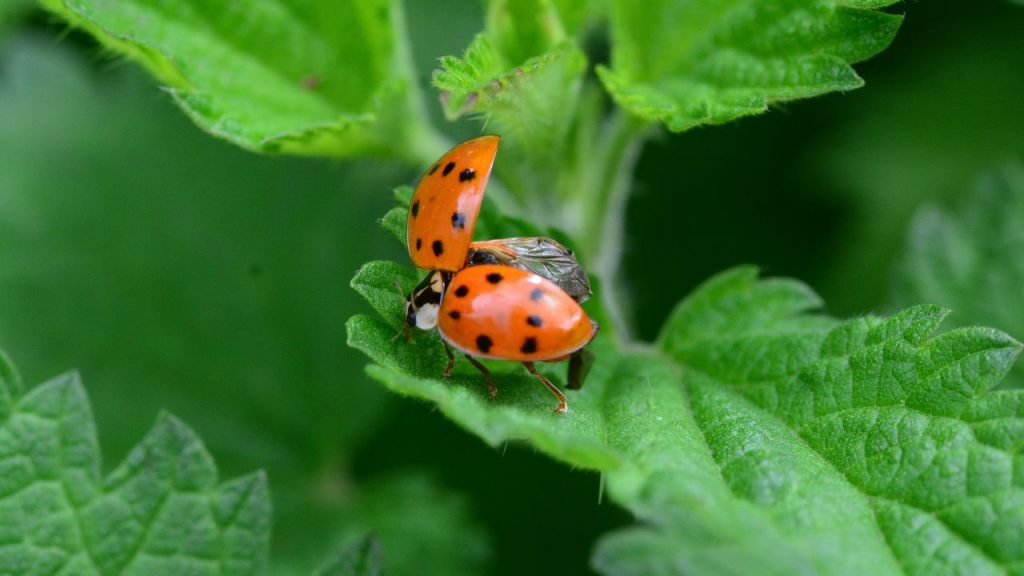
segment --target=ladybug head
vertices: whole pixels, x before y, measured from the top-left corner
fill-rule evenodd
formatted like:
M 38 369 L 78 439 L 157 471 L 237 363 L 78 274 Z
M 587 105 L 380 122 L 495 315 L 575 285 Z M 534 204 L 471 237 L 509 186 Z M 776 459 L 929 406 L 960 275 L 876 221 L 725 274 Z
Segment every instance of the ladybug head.
M 428 330 L 433 329 L 437 324 L 437 317 L 441 300 L 446 282 L 444 273 L 439 271 L 432 271 L 412 291 L 406 298 L 405 307 L 405 322 L 407 326 Z

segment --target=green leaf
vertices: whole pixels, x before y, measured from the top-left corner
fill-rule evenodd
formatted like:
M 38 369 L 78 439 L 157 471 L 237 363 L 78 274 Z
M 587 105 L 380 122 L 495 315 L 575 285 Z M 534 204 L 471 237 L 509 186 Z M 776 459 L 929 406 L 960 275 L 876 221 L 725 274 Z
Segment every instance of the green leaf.
M 355 505 L 353 512 L 360 520 L 357 524 L 365 531 L 370 530 L 380 539 L 386 574 L 416 575 L 423 574 L 426 566 L 431 573 L 456 576 L 488 573 L 484 565 L 491 547 L 486 528 L 473 517 L 473 503 L 466 494 L 447 489 L 427 475 L 409 470 L 402 470 L 387 478 L 366 483 L 366 491 Z
M 389 575 L 420 575 L 426 566 L 433 573 L 456 576 L 486 573 L 484 566 L 491 548 L 486 529 L 473 517 L 470 497 L 447 488 L 428 475 L 416 470 L 402 469 L 383 477 L 361 482 L 358 487 L 358 497 L 325 501 L 319 510 L 306 511 L 303 521 L 317 529 L 304 531 L 310 537 L 295 550 L 288 550 L 290 562 L 283 565 L 274 558 L 273 573 L 287 575 L 308 575 L 316 569 L 328 575 L 360 557 L 370 561 L 364 567 L 373 568 L 374 557 L 379 557 L 378 569 Z M 296 494 L 283 494 L 275 488 L 275 503 L 279 509 L 289 504 Z M 356 545 L 370 534 L 375 544 Z M 332 551 L 325 554 L 325 545 Z
M 89 402 L 76 373 L 66 374 L 21 395 L 12 365 L 0 351 L 0 574 L 260 574 L 266 572 L 270 533 L 270 497 L 263 471 L 218 484 L 216 465 L 200 439 L 178 419 L 164 412 L 147 435 L 104 480 L 100 476 L 99 444 Z M 366 483 L 360 500 L 330 511 L 339 540 L 351 541 L 353 531 L 379 530 L 383 540 L 393 543 L 392 574 L 417 574 L 424 564 L 447 574 L 474 574 L 489 550 L 482 530 L 470 520 L 465 499 L 445 492 L 420 475 L 406 472 L 400 478 Z M 380 574 L 382 562 L 379 542 L 374 537 L 358 540 L 326 559 L 318 574 Z M 407 533 L 417 522 L 425 524 L 412 536 Z M 318 537 L 325 543 L 335 539 L 322 531 Z M 299 573 L 279 564 L 278 573 Z
M 404 245 L 406 243 L 407 213 L 407 208 L 403 207 L 396 207 L 392 209 L 381 218 L 380 222 L 383 227 Z
M 776 0 L 738 4 L 724 0 L 697 2 L 681 0 L 614 0 L 611 8 L 612 67 L 598 66 L 598 74 L 617 103 L 641 118 L 662 122 L 675 133 L 705 124 L 718 124 L 765 111 L 772 103 L 858 88 L 864 83 L 849 64 L 872 57 L 890 44 L 902 18 L 874 10 L 892 4 L 892 0 Z
M 366 265 L 352 283 L 384 317 L 356 316 L 348 321 L 349 343 L 372 358 L 366 372 L 394 391 L 433 402 L 448 417 L 492 446 L 518 439 L 569 465 L 606 472 L 608 495 L 635 515 L 641 523 L 609 534 L 598 543 L 592 565 L 605 574 L 871 574 L 1000 573 L 1024 564 L 1024 545 L 1017 536 L 1024 528 L 1024 491 L 1014 479 L 1018 448 L 1024 444 L 1024 395 L 989 391 L 1006 374 L 1022 346 L 996 329 L 963 328 L 933 336 L 946 311 L 934 306 L 916 306 L 889 318 L 866 317 L 844 322 L 811 313 L 821 302 L 804 284 L 784 279 L 758 280 L 755 269 L 740 268 L 713 278 L 682 302 L 668 320 L 655 349 L 621 349 L 602 333 L 591 346 L 598 358 L 583 390 L 566 392 L 570 408 L 566 415 L 552 414 L 553 397 L 517 364 L 490 362 L 499 396 L 492 401 L 478 372 L 461 360 L 449 380 L 440 375 L 447 362 L 436 334 L 416 333 L 410 343 L 391 339 L 401 320 L 401 295 L 382 287 L 393 278 L 413 280 L 401 265 L 379 262 Z M 564 365 L 544 365 L 542 372 L 564 387 Z
M 261 471 L 219 484 L 215 464 L 198 437 L 175 417 L 163 413 L 149 433 L 114 471 L 101 480 L 99 448 L 88 399 L 77 375 L 71 373 L 45 383 L 20 396 L 0 379 L 0 398 L 8 398 L 0 425 L 0 565 L 5 574 L 261 574 L 266 568 L 270 528 L 270 503 L 265 475 Z
M 163 84 L 188 116 L 205 131 L 255 151 L 342 156 L 375 152 L 421 156 L 436 148 L 424 131 L 420 111 L 415 109 L 411 67 L 407 60 L 400 4 L 389 0 L 350 2 L 287 2 L 282 0 L 226 2 L 132 0 L 111 5 L 98 0 L 44 0 L 44 5 L 89 32 L 113 50 L 138 61 Z
M 14 398 L 21 394 L 22 390 L 20 376 L 13 364 L 2 350 L 0 350 L 0 420 L 6 418 L 13 406 Z
M 1019 337 L 1024 336 L 1024 234 L 1024 166 L 1013 164 L 986 176 L 971 195 L 963 199 L 954 210 L 931 206 L 920 209 L 912 224 L 905 253 L 894 284 L 894 304 L 901 305 L 917 301 L 933 302 L 953 309 L 950 321 L 957 326 L 983 324 L 995 326 Z M 1024 367 L 1016 365 L 1008 382 L 1018 387 L 1024 386 Z
M 541 198 L 559 189 L 551 184 L 558 181 L 568 146 L 574 115 L 566 112 L 578 107 L 587 61 L 577 42 L 566 34 L 559 12 L 562 8 L 576 10 L 567 1 L 560 6 L 551 0 L 510 1 L 494 0 L 488 5 L 486 30 L 475 38 L 460 59 L 449 55 L 441 59 L 441 69 L 434 73 L 433 84 L 442 91 L 442 102 L 449 120 L 471 113 L 481 115 L 488 129 L 501 134 L 503 139 L 497 167 L 507 188 L 520 198 Z
M 383 560 L 379 541 L 371 534 L 358 539 L 340 550 L 336 556 L 328 560 L 315 572 L 315 576 L 378 576 L 382 573 Z
M 446 113 L 451 119 L 469 111 L 490 112 L 496 106 L 513 102 L 521 95 L 523 89 L 533 84 L 533 76 L 561 58 L 565 58 L 574 44 L 568 41 L 556 5 L 550 0 L 532 0 L 516 2 L 505 0 L 493 0 L 488 4 L 486 32 L 477 35 L 461 59 L 451 56 L 441 58 L 441 69 L 434 73 L 434 85 L 442 90 Z M 576 73 L 580 73 L 585 62 L 576 49 Z

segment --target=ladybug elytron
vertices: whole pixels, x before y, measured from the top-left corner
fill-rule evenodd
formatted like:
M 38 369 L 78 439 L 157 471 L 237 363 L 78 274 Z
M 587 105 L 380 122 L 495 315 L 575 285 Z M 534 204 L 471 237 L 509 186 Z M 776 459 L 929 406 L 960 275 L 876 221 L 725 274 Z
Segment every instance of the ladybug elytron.
M 556 412 L 567 411 L 566 396 L 535 368 L 532 362 L 570 359 L 570 387 L 578 388 L 584 375 L 582 349 L 596 335 L 597 327 L 578 304 L 591 295 L 588 277 L 571 252 L 556 241 L 546 238 L 515 238 L 471 243 L 472 234 L 499 142 L 498 136 L 484 136 L 459 144 L 428 169 L 420 181 L 410 203 L 406 243 L 415 266 L 433 271 L 406 297 L 405 325 L 426 330 L 438 327 L 450 361 L 443 375 L 450 376 L 455 361 L 449 345 L 460 351 L 485 375 L 492 398 L 497 392 L 488 369 L 473 357 L 520 361 L 560 400 Z
M 419 268 L 455 272 L 464 266 L 479 210 L 500 140 L 498 136 L 483 136 L 462 143 L 453 148 L 429 169 L 419 182 L 410 203 L 407 224 L 407 247 L 413 263 Z

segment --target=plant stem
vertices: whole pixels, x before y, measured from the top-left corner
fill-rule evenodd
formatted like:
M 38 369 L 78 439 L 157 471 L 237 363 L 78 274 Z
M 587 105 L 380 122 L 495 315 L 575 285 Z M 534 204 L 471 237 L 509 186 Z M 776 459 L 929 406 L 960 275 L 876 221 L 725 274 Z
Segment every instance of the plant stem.
M 603 126 L 594 151 L 588 159 L 581 180 L 580 196 L 582 219 L 578 238 L 582 253 L 596 275 L 603 280 L 601 298 L 605 309 L 614 327 L 614 332 L 622 343 L 631 342 L 632 332 L 628 314 L 623 305 L 627 300 L 622 292 L 617 271 L 621 262 L 627 204 L 633 178 L 633 172 L 640 154 L 649 124 L 634 118 L 617 109 Z
M 409 41 L 410 36 L 403 3 L 396 1 L 393 5 L 393 37 L 395 41 L 394 66 L 406 80 L 404 99 L 404 118 L 408 120 L 403 141 L 395 153 L 404 159 L 423 167 L 429 166 L 445 150 L 451 146 L 450 140 L 438 130 L 429 119 L 427 97 L 416 82 L 417 75 L 412 56 L 412 48 Z

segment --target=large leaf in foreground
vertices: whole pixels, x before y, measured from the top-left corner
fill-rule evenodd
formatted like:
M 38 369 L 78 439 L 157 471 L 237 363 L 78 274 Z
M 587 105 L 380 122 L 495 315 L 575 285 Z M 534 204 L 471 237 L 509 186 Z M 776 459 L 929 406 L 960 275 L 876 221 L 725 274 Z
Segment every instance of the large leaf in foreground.
M 659 345 L 692 376 L 684 378 L 693 414 L 732 493 L 757 505 L 782 526 L 813 573 L 1002 573 L 1024 561 L 1024 543 L 1014 535 L 1024 528 L 1024 491 L 1012 476 L 1024 420 L 1010 408 L 1022 399 L 1014 394 L 986 392 L 1005 375 L 1021 347 L 1015 340 L 993 329 L 965 328 L 930 337 L 947 312 L 935 306 L 917 306 L 887 319 L 861 318 L 820 331 L 795 315 L 814 303 L 802 286 L 760 282 L 742 271 L 719 277 L 682 303 L 665 328 Z M 989 420 L 998 412 L 1002 421 Z
M 0 355 L 0 485 L 0 574 L 259 574 L 265 570 L 269 545 L 270 503 L 265 476 L 259 472 L 219 484 L 215 464 L 198 437 L 176 418 L 163 414 L 146 437 L 109 476 L 101 478 L 99 449 L 88 399 L 76 374 L 63 375 L 21 395 L 7 360 Z
M 425 143 L 421 115 L 412 105 L 412 74 L 402 40 L 400 4 L 389 0 L 351 2 L 271 0 L 265 1 L 244 0 L 228 2 L 131 0 L 113 3 L 96 0 L 43 0 L 47 7 L 88 31 L 111 48 L 138 61 L 167 86 L 181 108 L 204 130 L 248 149 L 308 154 L 341 155 L 386 151 L 395 154 L 425 153 L 434 149 L 431 143 Z
M 611 14 L 612 44 L 612 67 L 598 67 L 599 75 L 616 102 L 638 116 L 665 123 L 670 130 L 678 132 L 703 124 L 720 124 L 742 116 L 764 112 L 770 103 L 859 88 L 864 83 L 849 64 L 869 58 L 889 45 L 900 23 L 900 17 L 875 11 L 895 0 L 769 0 L 753 2 L 666 0 L 613 0 Z
M 986 176 L 973 194 L 963 200 L 956 211 L 930 206 L 919 211 L 912 225 L 908 240 L 907 252 L 903 258 L 895 284 L 894 299 L 897 305 L 918 301 L 931 302 L 949 307 L 954 311 L 950 319 L 956 325 L 983 323 L 1001 328 L 1018 337 L 1024 335 L 1024 196 L 1024 168 L 1015 163 Z M 1024 367 L 1017 364 L 1008 381 L 1018 387 L 1024 386 Z
M 665 327 L 657 349 L 622 352 L 605 336 L 593 343 L 599 358 L 583 390 L 568 393 L 570 412 L 553 415 L 551 395 L 517 365 L 493 363 L 499 397 L 491 401 L 478 373 L 461 361 L 451 379 L 440 376 L 446 361 L 436 335 L 419 334 L 409 343 L 392 340 L 401 320 L 401 298 L 389 284 L 396 278 L 408 287 L 416 277 L 401 265 L 380 262 L 367 264 L 352 282 L 383 317 L 356 316 L 348 322 L 349 343 L 372 357 L 368 373 L 395 391 L 434 402 L 447 416 L 492 445 L 523 439 L 541 451 L 574 466 L 606 471 L 610 499 L 632 511 L 642 523 L 601 539 L 592 562 L 607 574 L 863 574 L 1001 573 L 1024 563 L 1024 544 L 1017 536 L 1024 528 L 1024 491 L 1013 478 L 1024 425 L 1021 395 L 987 392 L 1007 371 L 1021 346 L 1010 337 L 991 329 L 960 329 L 930 337 L 946 312 L 936 307 L 916 307 L 887 319 L 868 317 L 843 323 L 808 313 L 821 303 L 807 287 L 789 280 L 758 280 L 753 269 L 737 269 L 710 280 L 681 304 Z M 544 368 L 555 382 L 565 382 L 560 366 Z

